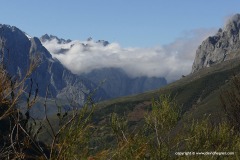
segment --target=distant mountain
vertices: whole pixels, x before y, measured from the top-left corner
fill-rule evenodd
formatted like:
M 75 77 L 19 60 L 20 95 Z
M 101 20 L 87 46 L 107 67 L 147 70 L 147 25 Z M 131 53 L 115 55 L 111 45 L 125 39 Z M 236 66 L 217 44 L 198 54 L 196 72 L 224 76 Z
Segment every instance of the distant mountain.
M 67 40 L 58 38 L 57 36 L 45 34 L 46 35 L 41 36 L 40 39 L 41 42 L 50 41 L 55 39 L 55 41 L 56 39 L 59 44 L 63 44 L 71 42 L 71 40 L 69 39 Z
M 128 75 L 125 71 L 120 68 L 115 68 L 109 67 L 111 68 L 105 68 L 95 69 L 88 73 L 84 73 L 80 75 L 88 79 L 96 84 L 100 84 L 101 88 L 106 92 L 108 96 L 112 98 L 129 95 L 140 93 L 151 90 L 157 89 L 167 84 L 166 78 L 162 77 L 149 77 L 145 76 L 135 77 L 133 78 Z M 43 43 L 54 40 L 58 42 L 60 44 L 64 43 L 65 44 L 72 42 L 71 40 L 65 40 L 56 36 L 49 35 L 45 34 L 40 39 Z M 105 47 L 106 46 L 110 44 L 108 41 L 103 40 L 99 40 L 94 43 L 98 43 Z M 61 48 L 55 53 L 53 54 L 64 54 L 69 50 L 65 48 Z M 87 43 L 82 45 L 85 51 L 89 49 L 89 44 Z M 89 41 L 94 41 L 91 37 L 86 40 Z M 74 44 L 74 42 L 71 46 L 71 48 Z
M 212 125 L 213 124 L 226 121 L 226 111 L 223 106 L 223 102 L 220 97 L 220 95 L 228 95 L 234 99 L 237 91 L 236 86 L 237 85 L 235 80 L 240 77 L 240 14 L 236 14 L 229 20 L 224 29 L 219 29 L 216 35 L 209 37 L 205 40 L 202 43 L 197 50 L 195 59 L 192 68 L 192 73 L 183 77 L 176 81 L 165 86 L 158 90 L 154 90 L 140 94 L 131 96 L 118 98 L 102 102 L 99 105 L 99 109 L 95 112 L 94 119 L 98 126 L 107 121 L 106 120 L 112 112 L 116 112 L 117 114 L 127 116 L 134 129 L 138 127 L 142 128 L 142 123 L 141 123 L 149 109 L 149 107 L 153 98 L 158 98 L 159 95 L 172 95 L 176 101 L 180 108 L 182 116 L 178 124 L 171 133 L 175 132 L 177 134 L 181 133 L 183 127 L 183 123 L 188 122 L 193 119 L 196 120 L 200 120 L 208 114 Z M 228 99 L 227 103 L 233 99 Z M 235 79 L 232 77 L 236 75 Z
M 48 95 L 53 98 L 68 99 L 74 99 L 77 103 L 82 104 L 84 103 L 88 95 L 98 87 L 92 82 L 84 77 L 73 74 L 68 70 L 57 60 L 52 58 L 51 54 L 48 51 L 41 43 L 39 39 L 35 37 L 31 37 L 26 34 L 22 31 L 16 27 L 7 25 L 0 25 L 0 46 L 1 50 L 4 49 L 5 54 L 0 56 L 4 56 L 4 64 L 9 74 L 16 77 L 21 78 L 26 72 L 29 66 L 31 59 L 35 56 L 39 56 L 41 60 L 41 63 L 31 77 L 34 83 L 32 88 L 36 88 L 38 84 L 40 98 L 41 97 L 45 97 L 47 87 L 49 87 L 49 91 Z M 103 90 L 99 89 L 93 98 L 97 100 L 101 99 L 105 99 L 108 97 Z M 63 40 L 60 39 L 59 42 L 63 44 Z M 54 38 L 50 36 L 49 38 Z
M 234 95 L 235 90 L 233 90 L 236 84 L 233 77 L 235 74 L 239 79 L 240 73 L 240 14 L 236 14 L 229 20 L 224 29 L 219 29 L 216 35 L 210 37 L 203 41 L 197 50 L 195 59 L 193 65 L 191 74 L 185 76 L 180 79 L 165 86 L 158 90 L 154 90 L 140 94 L 131 96 L 118 98 L 106 101 L 100 103 L 100 108 L 95 112 L 94 119 L 100 125 L 113 111 L 121 115 L 127 115 L 127 116 L 135 128 L 138 124 L 142 128 L 141 122 L 149 108 L 152 98 L 158 98 L 159 95 L 172 95 L 180 107 L 183 116 L 179 123 L 180 125 L 175 128 L 177 134 L 182 127 L 181 123 L 189 120 L 190 119 L 201 119 L 205 116 L 210 114 L 213 123 L 218 123 L 220 119 L 226 116 L 226 112 L 223 108 L 223 105 L 220 97 L 226 90 L 229 91 L 229 95 Z
M 240 50 L 240 14 L 236 14 L 229 20 L 224 29 L 220 28 L 216 35 L 209 37 L 204 41 L 202 43 L 198 48 L 196 52 L 196 56 L 192 67 L 192 72 L 195 72 L 205 67 L 208 67 L 214 64 L 223 62 L 224 61 L 228 60 L 233 59 L 240 56 L 239 52 Z
M 74 74 L 63 66 L 57 59 L 54 59 L 47 49 L 43 46 L 41 42 L 55 40 L 60 44 L 73 42 L 70 40 L 65 40 L 52 35 L 45 35 L 40 38 L 30 36 L 16 27 L 2 24 L 0 24 L 0 49 L 5 53 L 0 55 L 2 59 L 6 69 L 11 76 L 21 79 L 25 74 L 33 57 L 38 56 L 41 60 L 41 62 L 37 68 L 28 80 L 27 83 L 29 86 L 31 78 L 33 81 L 33 91 L 38 87 L 38 95 L 41 97 L 45 97 L 47 88 L 48 88 L 48 98 L 56 98 L 64 100 L 74 99 L 77 104 L 83 104 L 91 93 L 95 92 L 92 98 L 96 101 L 140 93 L 161 87 L 167 84 L 165 78 L 159 77 L 144 77 L 146 76 L 132 78 L 119 68 L 110 68 L 96 69 L 88 73 L 78 75 Z M 109 45 L 109 42 L 104 40 L 100 40 L 96 42 L 104 46 Z M 89 45 L 85 44 L 82 45 L 88 49 Z M 58 52 L 64 51 L 63 52 L 68 50 L 63 49 Z M 103 80 L 104 84 L 100 84 Z M 29 88 L 25 91 L 28 92 Z
M 118 68 L 105 68 L 101 69 L 96 69 L 86 74 L 81 74 L 88 79 L 97 84 L 101 84 L 102 82 L 102 88 L 108 93 L 109 97 L 113 98 L 118 97 L 140 93 L 147 91 L 156 89 L 161 87 L 167 84 L 167 82 L 165 78 L 157 77 L 148 77 L 144 76 L 138 77 L 133 78 L 128 76 L 122 69 Z
M 159 95 L 170 95 L 175 99 L 181 110 L 182 117 L 175 129 L 177 135 L 183 127 L 183 123 L 193 119 L 196 120 L 201 119 L 207 115 L 211 115 L 211 123 L 219 123 L 219 121 L 225 120 L 226 112 L 224 109 L 220 96 L 227 92 L 230 95 L 234 95 L 235 90 L 233 90 L 236 84 L 233 77 L 235 74 L 239 79 L 240 73 L 240 14 L 235 14 L 228 22 L 224 29 L 220 29 L 216 35 L 208 38 L 201 44 L 196 52 L 196 57 L 192 69 L 192 73 L 183 77 L 180 79 L 165 86 L 160 89 L 136 95 L 118 98 L 102 102 L 99 105 L 99 109 L 95 112 L 94 121 L 99 125 L 106 121 L 107 118 L 113 111 L 120 115 L 126 115 L 133 126 L 133 128 L 142 127 L 141 120 L 145 118 L 145 113 L 148 112 L 151 101 L 154 98 L 158 98 Z

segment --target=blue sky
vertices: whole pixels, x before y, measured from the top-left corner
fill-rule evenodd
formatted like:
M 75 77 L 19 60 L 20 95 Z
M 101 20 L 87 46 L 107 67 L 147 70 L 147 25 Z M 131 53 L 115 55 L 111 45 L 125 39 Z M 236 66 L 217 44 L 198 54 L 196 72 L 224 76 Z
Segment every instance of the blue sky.
M 60 0 L 43 0 L 39 1 L 27 0 L 1 0 L 0 13 L 0 23 L 13 25 L 23 30 L 32 36 L 40 36 L 46 33 L 56 35 L 62 38 L 69 39 L 77 39 L 84 40 L 89 37 L 93 37 L 95 40 L 102 39 L 112 42 L 117 42 L 125 47 L 148 47 L 168 44 L 180 37 L 186 32 L 198 29 L 218 28 L 223 26 L 225 19 L 232 14 L 240 12 L 240 1 L 234 0 L 185 0 L 181 1 L 175 0 L 70 0 L 66 1 Z

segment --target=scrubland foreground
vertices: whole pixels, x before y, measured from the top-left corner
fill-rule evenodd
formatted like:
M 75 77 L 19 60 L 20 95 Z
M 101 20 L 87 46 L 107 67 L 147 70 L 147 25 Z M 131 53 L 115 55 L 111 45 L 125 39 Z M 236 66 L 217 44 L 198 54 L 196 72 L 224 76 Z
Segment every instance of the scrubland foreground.
M 175 96 L 169 95 L 158 95 L 153 98 L 142 119 L 138 121 L 137 125 L 131 124 L 127 116 L 116 111 L 105 116 L 104 122 L 99 123 L 94 116 L 99 110 L 98 105 L 94 104 L 90 96 L 86 103 L 79 110 L 76 103 L 69 102 L 73 109 L 67 112 L 60 111 L 50 118 L 46 113 L 44 120 L 37 120 L 31 117 L 29 112 L 36 102 L 38 98 L 38 88 L 32 91 L 33 80 L 29 77 L 40 62 L 38 58 L 33 58 L 24 77 L 20 78 L 10 76 L 6 71 L 2 61 L 0 69 L 0 159 L 87 159 L 115 159 L 119 160 L 124 159 L 185 159 L 239 159 L 240 155 L 240 81 L 239 75 L 234 75 L 228 83 L 229 87 L 221 91 L 219 98 L 222 108 L 224 112 L 223 116 L 216 117 L 216 115 L 205 114 L 203 117 L 194 119 L 190 112 L 183 110 L 184 106 L 176 101 Z M 25 100 L 27 105 L 27 109 L 24 113 L 19 110 L 19 101 Z M 46 97 L 42 106 L 46 112 L 48 106 L 48 90 L 46 90 Z M 24 83 L 29 80 L 31 83 Z M 56 102 L 56 107 L 59 107 Z

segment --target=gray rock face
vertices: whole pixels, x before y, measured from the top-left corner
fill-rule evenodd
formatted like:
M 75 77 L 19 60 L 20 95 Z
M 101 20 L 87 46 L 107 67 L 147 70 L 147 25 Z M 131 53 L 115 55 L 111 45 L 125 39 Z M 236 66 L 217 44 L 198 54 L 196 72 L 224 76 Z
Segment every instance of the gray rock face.
M 40 57 L 41 62 L 37 69 L 36 69 L 27 82 L 29 85 L 30 81 L 30 78 L 34 81 L 33 88 L 34 90 L 38 86 L 39 92 L 39 96 L 45 97 L 46 93 L 47 87 L 49 87 L 49 97 L 65 99 L 69 98 L 69 99 L 73 98 L 77 103 L 82 104 L 84 103 L 89 93 L 93 91 L 98 87 L 94 83 L 84 77 L 73 74 L 68 70 L 57 60 L 52 58 L 51 54 L 49 53 L 47 49 L 43 47 L 39 39 L 35 37 L 31 38 L 26 36 L 27 35 L 16 27 L 5 25 L 0 25 L 0 50 L 4 49 L 4 54 L 1 54 L 0 57 L 4 57 L 4 64 L 9 74 L 17 78 L 20 78 L 25 75 L 30 63 L 32 58 L 36 55 Z M 99 89 L 94 96 L 93 99 L 97 100 L 102 99 L 106 99 L 107 97 L 105 93 L 102 89 Z
M 236 14 L 230 19 L 224 29 L 219 29 L 216 35 L 209 37 L 204 41 L 202 43 L 199 47 L 196 52 L 196 56 L 192 67 L 192 72 L 195 72 L 205 67 L 208 67 L 212 65 L 217 63 L 221 63 L 223 61 L 229 60 L 240 56 L 240 36 L 239 32 L 240 28 L 240 14 Z

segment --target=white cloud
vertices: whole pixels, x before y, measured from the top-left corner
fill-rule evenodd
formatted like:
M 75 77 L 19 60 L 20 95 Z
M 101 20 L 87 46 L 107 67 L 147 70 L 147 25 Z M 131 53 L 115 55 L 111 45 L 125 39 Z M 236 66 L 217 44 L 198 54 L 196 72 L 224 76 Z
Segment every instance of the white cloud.
M 126 71 L 127 74 L 133 77 L 141 76 L 158 77 L 165 77 L 169 82 L 180 78 L 184 74 L 189 74 L 191 70 L 192 65 L 195 55 L 196 49 L 207 36 L 212 35 L 216 32 L 216 29 L 201 29 L 188 32 L 186 32 L 183 36 L 179 38 L 172 43 L 164 46 L 159 46 L 148 48 L 125 48 L 121 47 L 118 43 L 111 43 L 105 47 L 101 43 L 97 43 L 93 41 L 73 41 L 69 43 L 65 44 L 58 44 L 56 40 L 47 41 L 42 44 L 50 51 L 50 52 L 54 58 L 56 58 L 71 71 L 76 74 L 80 74 L 85 72 L 89 72 L 94 69 L 109 67 L 116 67 L 121 68 Z

